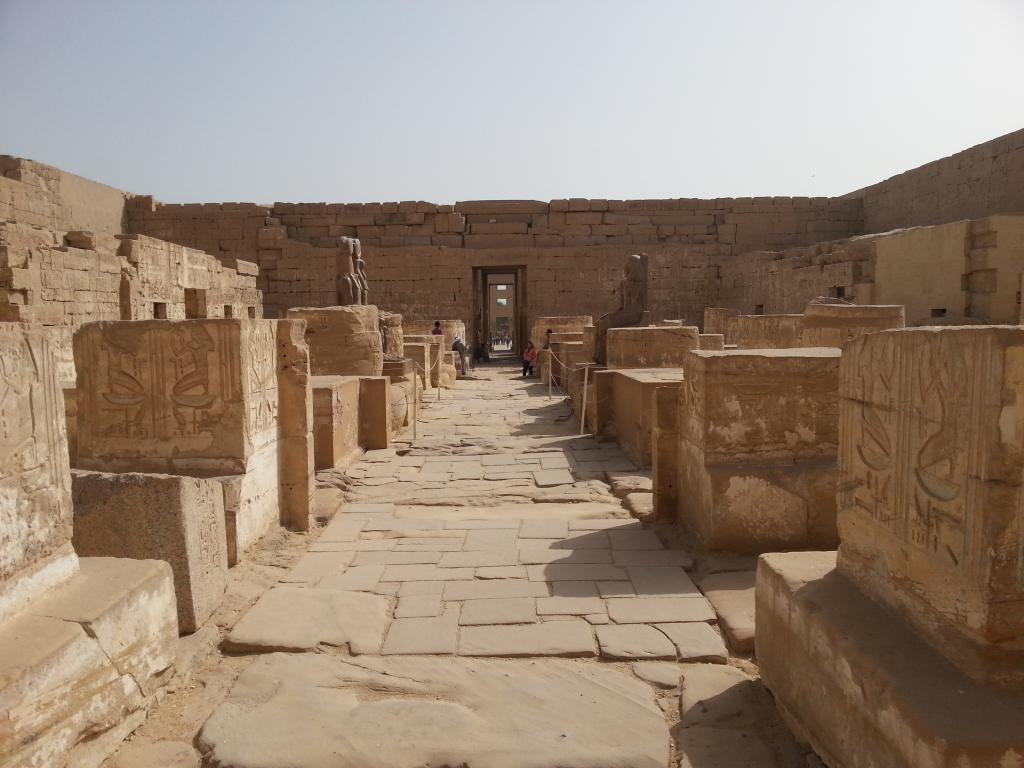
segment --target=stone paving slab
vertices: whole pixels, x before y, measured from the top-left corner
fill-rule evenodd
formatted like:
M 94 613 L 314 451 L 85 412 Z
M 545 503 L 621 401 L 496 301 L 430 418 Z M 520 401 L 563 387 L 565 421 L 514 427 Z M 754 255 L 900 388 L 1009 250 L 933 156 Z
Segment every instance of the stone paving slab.
M 265 768 L 269 766 L 330 766 L 334 768 L 393 768 L 431 765 L 479 768 L 666 768 L 669 761 L 669 730 L 650 686 L 633 676 L 609 668 L 554 659 L 506 661 L 493 659 L 362 657 L 352 660 L 317 654 L 273 654 L 259 659 L 243 671 L 225 700 L 214 711 L 195 740 L 206 764 L 237 768 Z
M 225 650 L 236 653 L 264 653 L 278 651 L 309 651 L 325 646 L 346 648 L 353 654 L 378 653 L 388 622 L 388 599 L 367 593 L 280 586 L 267 591 L 234 627 L 223 643 Z
M 464 627 L 460 634 L 458 653 L 464 656 L 568 656 L 583 657 L 596 655 L 593 631 L 587 621 L 573 620 L 505 626 Z
M 676 659 L 676 647 L 666 635 L 655 628 L 644 624 L 633 624 L 631 625 L 611 625 L 599 626 L 595 629 L 602 657 L 613 659 Z
M 534 623 L 537 619 L 537 608 L 534 598 L 527 597 L 523 598 L 504 598 L 469 600 L 462 605 L 459 622 L 462 626 L 473 625 L 489 625 Z

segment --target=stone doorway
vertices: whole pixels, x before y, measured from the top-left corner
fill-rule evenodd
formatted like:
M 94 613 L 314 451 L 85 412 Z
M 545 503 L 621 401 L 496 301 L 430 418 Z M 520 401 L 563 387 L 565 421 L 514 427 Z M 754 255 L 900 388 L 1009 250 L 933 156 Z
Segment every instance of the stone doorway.
M 476 319 L 474 334 L 476 342 L 485 344 L 489 355 L 500 357 L 517 357 L 526 339 L 524 316 L 522 310 L 525 297 L 525 267 L 521 266 L 474 268 L 474 315 Z

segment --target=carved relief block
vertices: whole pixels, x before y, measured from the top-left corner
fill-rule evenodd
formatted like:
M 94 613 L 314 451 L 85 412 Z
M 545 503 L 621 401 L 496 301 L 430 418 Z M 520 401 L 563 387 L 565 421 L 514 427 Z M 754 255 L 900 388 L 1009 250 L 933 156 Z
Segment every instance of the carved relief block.
M 610 328 L 607 335 L 607 364 L 609 368 L 657 368 L 680 367 L 688 351 L 699 348 L 699 329 L 694 326 L 647 326 L 643 327 Z
M 246 460 L 264 446 L 277 440 L 277 411 L 276 324 L 272 321 L 204 319 L 200 320 L 108 322 L 86 324 L 75 333 L 74 346 L 78 371 L 79 463 L 83 468 L 124 471 L 226 474 L 245 472 Z
M 1003 643 L 1024 638 L 1024 493 L 1024 329 L 1014 327 L 912 328 L 867 335 L 848 343 L 844 349 L 841 380 L 840 519 L 840 569 L 872 595 L 904 610 L 932 639 L 938 649 L 983 676 L 986 663 L 979 655 L 995 651 L 961 646 Z
M 801 346 L 808 347 L 842 346 L 844 342 L 864 334 L 882 330 L 903 328 L 905 324 L 904 317 L 904 307 L 900 305 L 868 305 L 816 304 L 812 303 L 806 306 L 800 325 Z
M 288 319 L 302 319 L 306 321 L 306 341 L 309 346 L 311 375 L 381 375 L 384 354 L 377 307 L 373 306 L 356 306 L 315 307 L 289 309 L 287 315 Z
M 678 497 L 677 516 L 705 549 L 752 553 L 814 547 L 831 549 L 837 542 L 835 512 L 839 349 L 761 349 L 725 351 L 693 351 L 685 362 L 686 372 L 679 399 Z
M 51 338 L 43 329 L 17 323 L 0 323 L 0 616 L 15 592 L 27 592 L 15 583 L 30 572 L 43 590 L 55 581 L 41 576 L 39 571 L 58 559 L 73 558 L 69 545 L 72 529 L 72 511 L 63 399 L 57 380 Z M 66 577 L 75 568 L 72 561 L 63 570 Z M 21 603 L 30 596 L 25 593 L 16 599 Z

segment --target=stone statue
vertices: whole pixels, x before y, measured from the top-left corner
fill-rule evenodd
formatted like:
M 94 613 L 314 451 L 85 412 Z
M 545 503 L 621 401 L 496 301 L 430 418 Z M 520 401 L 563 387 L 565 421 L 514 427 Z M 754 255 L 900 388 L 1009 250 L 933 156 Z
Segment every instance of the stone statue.
M 336 280 L 337 301 L 339 306 L 360 305 L 368 305 L 368 282 L 365 270 L 365 263 L 361 255 L 361 247 L 358 240 L 350 238 L 342 238 L 341 247 L 343 251 L 338 260 L 338 276 Z
M 367 305 L 370 303 L 368 297 L 368 281 L 365 270 L 365 262 L 362 257 L 360 244 L 358 240 L 355 241 L 354 262 L 354 279 L 358 284 L 360 292 L 360 304 Z
M 646 254 L 635 254 L 628 257 L 623 277 L 619 289 L 619 308 L 598 318 L 595 324 L 595 361 L 603 365 L 606 361 L 606 337 L 609 328 L 641 325 L 648 316 L 647 303 L 647 290 L 648 258 Z

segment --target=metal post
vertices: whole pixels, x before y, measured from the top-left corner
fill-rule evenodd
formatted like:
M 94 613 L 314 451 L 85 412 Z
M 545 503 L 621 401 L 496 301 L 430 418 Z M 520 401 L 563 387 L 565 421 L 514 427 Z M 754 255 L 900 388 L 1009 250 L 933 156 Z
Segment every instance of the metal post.
M 585 425 L 585 420 L 587 404 L 587 396 L 589 373 L 589 365 L 586 365 L 584 369 L 584 382 L 582 402 L 580 426 L 580 435 L 584 435 Z
M 413 404 L 413 429 L 414 443 L 418 437 L 418 429 L 417 425 L 418 417 L 418 402 L 419 398 L 418 391 L 418 385 L 419 373 L 414 369 L 414 381 Z
M 552 399 L 552 377 L 553 361 L 556 359 L 552 352 L 551 352 L 549 348 L 548 353 L 548 400 Z

